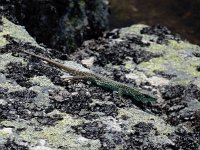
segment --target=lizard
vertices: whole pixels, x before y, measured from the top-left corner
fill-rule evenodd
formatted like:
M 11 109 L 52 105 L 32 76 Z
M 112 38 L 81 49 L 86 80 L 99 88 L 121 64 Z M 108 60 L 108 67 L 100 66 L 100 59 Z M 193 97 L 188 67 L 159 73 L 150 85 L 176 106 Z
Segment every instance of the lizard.
M 60 69 L 61 69 L 66 72 L 70 73 L 75 76 L 71 78 L 74 79 L 81 79 L 90 81 L 90 82 L 95 84 L 100 87 L 112 90 L 113 91 L 117 91 L 119 95 L 120 99 L 124 95 L 132 97 L 134 100 L 142 102 L 153 102 L 157 100 L 154 96 L 150 95 L 143 91 L 143 92 L 140 91 L 135 89 L 135 88 L 128 85 L 111 79 L 103 76 L 99 74 L 90 72 L 82 71 L 66 66 L 58 62 L 42 56 L 34 54 L 34 53 L 23 50 L 20 51 L 28 55 L 35 57 L 44 61 L 45 61 L 51 65 L 53 65 Z

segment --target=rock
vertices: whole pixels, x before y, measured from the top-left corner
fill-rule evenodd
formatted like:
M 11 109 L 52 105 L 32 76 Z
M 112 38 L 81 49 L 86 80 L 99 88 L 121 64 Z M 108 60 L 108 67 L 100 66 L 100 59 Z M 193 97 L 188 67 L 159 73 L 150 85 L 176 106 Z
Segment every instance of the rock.
M 65 52 L 65 53 L 69 53 L 75 50 L 79 46 L 87 39 L 96 38 L 101 35 L 103 31 L 108 28 L 108 0 L 95 0 L 91 1 L 85 0 L 80 0 L 76 1 L 72 0 L 64 1 L 66 0 L 57 0 L 59 1 L 51 0 L 44 1 L 38 0 L 27 1 L 25 0 L 15 1 L 5 0 L 1 0 L 0 5 L 0 16 L 5 16 L 14 22 L 22 24 L 26 26 L 26 28 L 31 35 L 36 38 L 37 42 L 42 43 L 54 48 L 59 49 Z
M 97 40 L 86 41 L 76 52 L 69 55 L 70 61 L 60 60 L 61 52 L 50 49 L 38 44 L 21 25 L 16 25 L 8 20 L 4 17 L 1 21 L 0 26 L 0 125 L 0 149 L 58 149 L 62 150 L 67 149 L 182 149 L 199 149 L 199 110 L 200 102 L 199 98 L 200 90 L 196 81 L 200 79 L 200 73 L 196 67 L 199 66 L 200 58 L 195 54 L 200 52 L 200 47 L 181 40 L 180 38 L 164 27 L 151 27 L 143 25 L 135 25 L 125 28 L 113 30 Z M 123 102 L 116 93 L 100 87 L 83 80 L 77 81 L 67 81 L 63 78 L 71 77 L 69 74 L 42 61 L 22 53 L 18 49 L 29 51 L 56 60 L 76 69 L 81 69 L 98 73 L 102 75 L 133 86 L 136 90 L 140 90 L 158 97 L 157 103 L 140 103 L 129 97 L 125 97 Z M 89 70 L 76 63 L 89 58 L 93 58 L 94 63 Z

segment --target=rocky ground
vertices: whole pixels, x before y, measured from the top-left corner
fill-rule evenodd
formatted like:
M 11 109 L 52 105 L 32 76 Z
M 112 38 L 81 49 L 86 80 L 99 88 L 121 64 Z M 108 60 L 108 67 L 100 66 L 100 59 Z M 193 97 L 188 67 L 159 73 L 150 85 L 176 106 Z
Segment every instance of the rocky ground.
M 35 38 L 38 43 L 43 43 L 49 47 L 59 49 L 65 53 L 69 53 L 73 51 L 82 44 L 83 41 L 100 36 L 108 27 L 108 1 L 106 0 L 51 0 L 15 0 L 0 0 L 0 16 L 5 16 L 14 23 L 19 24 L 25 26 L 30 35 Z
M 102 37 L 96 40 L 85 41 L 81 47 L 77 49 L 74 53 L 67 55 L 53 49 L 50 49 L 38 44 L 28 33 L 22 26 L 16 25 L 2 17 L 0 25 L 0 148 L 4 150 L 11 149 L 25 150 L 26 149 L 36 150 L 40 149 L 44 150 L 61 149 L 59 150 L 72 149 L 181 149 L 196 150 L 200 148 L 200 47 L 184 41 L 177 35 L 168 30 L 166 27 L 156 26 L 151 27 L 143 25 L 137 25 L 108 32 Z M 133 86 L 139 90 L 145 90 L 159 98 L 156 103 L 140 103 L 126 96 L 123 104 L 116 92 L 109 91 L 105 89 L 98 87 L 86 81 L 68 81 L 64 79 L 70 75 L 46 63 L 22 53 L 18 50 L 26 50 L 61 62 L 77 69 L 89 69 L 94 72 L 110 78 Z

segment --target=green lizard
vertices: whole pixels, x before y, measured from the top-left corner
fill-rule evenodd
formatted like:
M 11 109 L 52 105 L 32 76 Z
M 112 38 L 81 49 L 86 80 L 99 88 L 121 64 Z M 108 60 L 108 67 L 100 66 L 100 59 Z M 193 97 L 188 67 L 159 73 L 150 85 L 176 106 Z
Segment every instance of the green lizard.
M 145 102 L 150 102 L 157 101 L 155 100 L 157 99 L 152 96 L 150 96 L 143 92 L 140 92 L 132 87 L 127 85 L 120 82 L 118 82 L 102 76 L 98 74 L 82 71 L 71 68 L 64 65 L 55 61 L 49 59 L 32 53 L 25 51 L 21 50 L 22 52 L 40 59 L 45 61 L 57 67 L 74 75 L 75 75 L 74 78 L 89 80 L 90 81 L 98 86 L 109 89 L 114 91 L 118 91 L 120 97 L 122 97 L 124 95 L 130 96 L 131 97 L 138 101 Z

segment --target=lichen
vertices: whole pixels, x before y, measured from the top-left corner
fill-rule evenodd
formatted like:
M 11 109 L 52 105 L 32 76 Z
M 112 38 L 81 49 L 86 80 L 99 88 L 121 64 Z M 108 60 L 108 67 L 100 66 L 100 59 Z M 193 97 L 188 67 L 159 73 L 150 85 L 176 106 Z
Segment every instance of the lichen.
M 166 138 L 165 136 L 173 132 L 174 131 L 174 127 L 171 126 L 167 124 L 166 123 L 164 120 L 157 116 L 152 115 L 137 109 L 132 108 L 128 109 L 120 109 L 119 112 L 119 116 L 118 114 L 117 118 L 123 118 L 121 117 L 126 116 L 128 119 L 127 118 L 128 124 L 130 127 L 131 130 L 131 126 L 135 125 L 140 122 L 152 123 L 156 128 L 159 134 L 165 137 Z
M 98 149 L 100 146 L 100 144 L 98 140 L 92 140 L 86 139 L 80 136 L 75 134 L 71 128 L 71 126 L 73 126 L 78 125 L 82 123 L 82 120 L 78 119 L 76 119 L 67 114 L 62 113 L 63 117 L 63 120 L 59 121 L 55 126 L 44 126 L 41 131 L 35 131 L 31 128 L 28 129 L 21 133 L 20 136 L 25 140 L 34 144 L 37 143 L 35 140 L 42 139 L 46 139 L 48 142 L 48 146 L 58 147 L 60 146 L 64 146 L 69 148 L 70 149 L 94 149 Z
M 133 25 L 129 27 L 123 28 L 120 30 L 120 38 L 122 38 L 127 35 L 127 34 L 132 33 L 139 35 L 142 33 L 140 33 L 141 29 L 143 29 L 145 27 L 149 27 L 147 25 L 139 24 L 135 25 Z
M 11 137 L 12 133 L 12 128 L 2 128 L 4 129 L 0 129 L 0 137 L 8 138 Z
M 9 43 L 5 38 L 1 36 L 1 31 L 0 34 L 0 48 L 5 46 Z
M 155 41 L 158 37 L 154 35 L 142 34 L 140 32 L 143 28 L 148 26 L 142 25 L 133 25 L 133 26 L 126 28 L 121 29 L 120 32 L 120 37 L 123 37 L 130 33 L 138 35 L 142 37 L 142 41 L 150 43 L 150 46 L 143 48 L 147 51 L 153 52 L 154 53 L 160 55 L 160 57 L 150 59 L 149 61 L 140 63 L 137 67 L 139 70 L 143 70 L 147 76 L 154 76 L 156 72 L 168 72 L 168 73 L 172 72 L 176 74 L 177 76 L 181 75 L 178 73 L 183 72 L 184 76 L 178 78 L 179 81 L 183 80 L 185 81 L 186 76 L 192 80 L 188 81 L 194 80 L 190 78 L 192 77 L 193 78 L 200 77 L 200 72 L 196 69 L 198 68 L 196 67 L 200 65 L 200 58 L 193 56 L 192 53 L 196 52 L 200 53 L 200 49 L 198 45 L 194 45 L 186 41 L 183 41 L 167 40 L 166 44 L 158 44 L 151 41 Z M 125 66 L 128 67 L 129 69 L 129 66 Z
M 171 40 L 170 39 L 168 45 L 151 44 L 151 46 L 145 49 L 147 50 L 156 53 L 161 54 L 161 56 L 157 58 L 154 58 L 147 62 L 143 62 L 137 66 L 141 69 L 145 70 L 146 74 L 151 76 L 155 75 L 156 70 L 157 71 L 162 71 L 167 72 L 170 70 L 178 74 L 178 72 L 182 72 L 186 75 L 194 77 L 192 78 L 200 77 L 200 72 L 196 69 L 199 64 L 200 60 L 200 58 L 194 57 L 191 53 L 194 51 L 200 51 L 200 49 L 198 46 L 190 44 L 186 42 L 179 42 Z
M 7 65 L 11 62 L 16 63 L 22 63 L 22 65 L 26 65 L 27 64 L 23 59 L 23 58 L 11 56 L 13 55 L 10 53 L 6 53 L 8 54 L 4 54 L 0 55 L 0 70 L 4 70 Z
M 158 58 L 154 58 L 150 60 L 147 62 L 143 62 L 137 66 L 138 68 L 145 71 L 145 72 L 148 76 L 152 76 L 156 74 L 153 72 L 158 71 L 164 71 L 165 69 L 165 64 L 167 64 L 167 62 L 163 59 L 160 57 Z
M 8 89 L 8 92 L 13 92 L 23 90 L 26 88 L 19 86 L 21 85 L 17 85 L 16 83 L 7 82 L 3 82 L 5 83 L 0 83 L 0 87 L 3 88 Z
M 32 78 L 30 78 L 30 80 L 32 83 L 40 85 L 42 87 L 48 87 L 57 88 L 58 89 L 59 87 L 60 90 L 65 89 L 59 86 L 56 86 L 52 83 L 50 79 L 45 76 L 35 76 Z
M 120 119 L 124 117 L 128 118 L 126 119 L 128 127 L 128 128 L 131 132 L 132 128 L 131 127 L 141 122 L 149 123 L 154 125 L 154 130 L 153 130 L 149 133 L 148 140 L 154 143 L 155 144 L 162 144 L 169 140 L 168 135 L 169 135 L 175 131 L 175 128 L 172 126 L 166 123 L 163 119 L 158 116 L 155 116 L 142 111 L 137 109 L 132 108 L 128 109 L 120 109 L 117 118 Z
M 36 41 L 30 36 L 23 26 L 16 25 L 14 24 L 4 17 L 2 17 L 2 23 L 3 21 L 2 29 L 3 29 L 1 33 L 0 34 L 0 46 L 6 46 L 4 45 L 8 44 L 8 40 L 7 42 L 3 36 L 4 35 L 8 35 L 14 38 L 16 39 L 14 40 L 19 40 L 21 42 L 26 43 L 30 43 L 32 45 L 43 49 L 42 47 L 38 45 Z M 3 39 L 2 41 L 2 37 Z
M 88 149 L 92 150 L 99 149 L 101 145 L 99 140 L 93 140 L 87 139 L 83 137 L 80 135 L 76 135 L 72 129 L 71 126 L 75 126 L 80 124 L 83 123 L 83 120 L 75 118 L 67 114 L 55 110 L 49 114 L 49 116 L 57 114 L 57 115 L 61 115 L 63 118 L 63 120 L 56 122 L 58 123 L 54 126 L 39 126 L 38 122 L 34 119 L 27 121 L 23 120 L 7 121 L 2 121 L 0 124 L 6 127 L 12 127 L 14 131 L 15 130 L 24 129 L 22 130 L 24 131 L 18 132 L 18 134 L 14 134 L 15 137 L 18 142 L 23 141 L 29 142 L 31 146 L 36 146 L 38 143 L 40 139 L 48 140 L 47 141 L 46 146 L 51 147 L 56 149 L 61 146 L 67 147 L 69 149 Z M 35 126 L 41 127 L 41 128 L 40 132 L 35 130 Z M 0 137 L 2 137 L 1 135 L 0 133 Z

